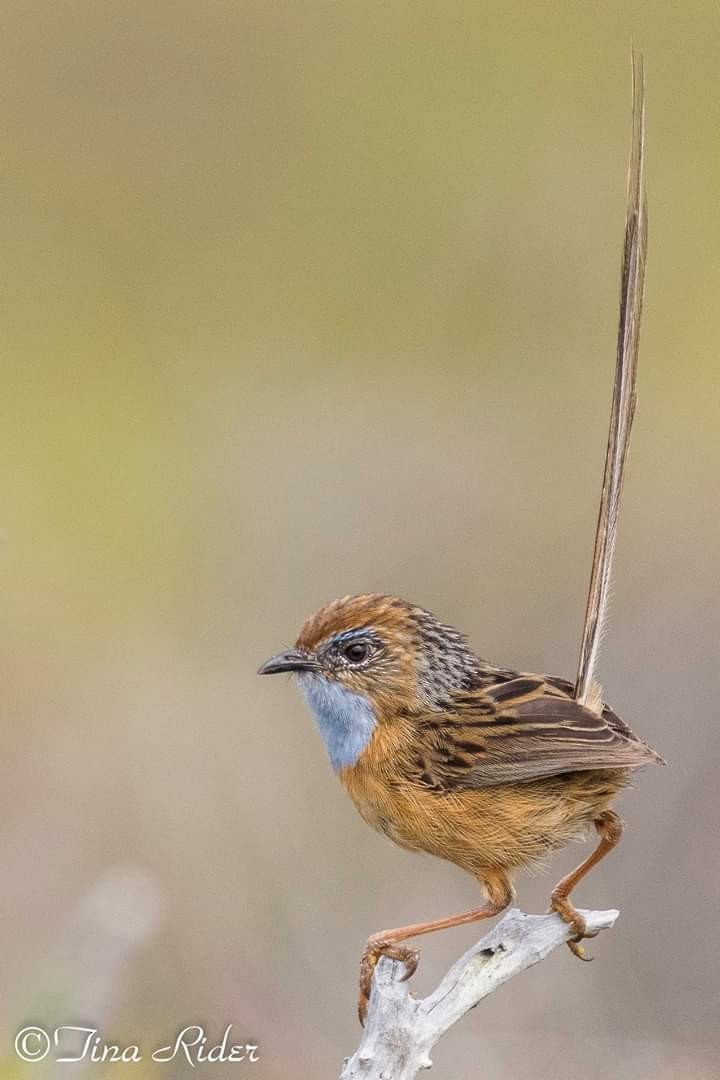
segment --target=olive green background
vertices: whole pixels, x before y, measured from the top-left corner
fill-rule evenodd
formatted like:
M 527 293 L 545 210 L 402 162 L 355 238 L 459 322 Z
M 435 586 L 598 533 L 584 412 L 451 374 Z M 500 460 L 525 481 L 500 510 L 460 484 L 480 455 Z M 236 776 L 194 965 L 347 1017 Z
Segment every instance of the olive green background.
M 491 661 L 573 676 L 590 560 L 611 389 L 630 108 L 630 39 L 646 54 L 650 247 L 638 410 L 602 673 L 609 701 L 669 759 L 670 768 L 647 771 L 621 802 L 628 829 L 622 847 L 578 890 L 581 903 L 622 909 L 616 930 L 592 943 L 595 964 L 580 966 L 564 950 L 495 995 L 454 1030 L 434 1052 L 437 1077 L 527 1080 L 706 1080 L 718 1074 L 718 631 L 720 9 L 704 3 L 240 2 L 6 2 L 2 30 L 2 609 L 0 1036 L 5 1078 L 54 1076 L 47 1064 L 19 1068 L 11 1043 L 22 1024 L 96 1022 L 112 1040 L 160 1046 L 189 1022 L 259 1043 L 262 1064 L 201 1067 L 195 1077 L 332 1078 L 357 1043 L 356 966 L 367 933 L 476 904 L 477 885 L 451 866 L 397 850 L 362 824 L 336 782 L 311 719 L 289 681 L 256 679 L 258 663 L 292 641 L 303 618 L 335 595 L 372 589 L 402 594 L 462 628 Z M 414 986 L 424 993 L 478 933 L 473 927 L 428 939 Z M 519 904 L 543 911 L 555 876 L 579 858 L 579 848 L 557 858 L 546 876 L 520 881 Z M 185 1077 L 190 1067 L 89 1066 L 88 1076 Z

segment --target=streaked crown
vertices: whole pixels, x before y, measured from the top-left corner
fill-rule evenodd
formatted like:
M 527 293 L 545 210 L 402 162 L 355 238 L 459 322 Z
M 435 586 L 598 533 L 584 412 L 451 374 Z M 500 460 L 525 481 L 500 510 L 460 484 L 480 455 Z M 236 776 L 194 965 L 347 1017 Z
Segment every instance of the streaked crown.
M 463 635 L 454 628 L 441 622 L 429 611 L 396 597 L 375 593 L 343 597 L 330 603 L 305 621 L 292 654 L 283 670 L 305 670 L 341 684 L 355 693 L 365 695 L 379 707 L 432 707 L 440 704 L 449 691 L 470 688 L 482 665 Z

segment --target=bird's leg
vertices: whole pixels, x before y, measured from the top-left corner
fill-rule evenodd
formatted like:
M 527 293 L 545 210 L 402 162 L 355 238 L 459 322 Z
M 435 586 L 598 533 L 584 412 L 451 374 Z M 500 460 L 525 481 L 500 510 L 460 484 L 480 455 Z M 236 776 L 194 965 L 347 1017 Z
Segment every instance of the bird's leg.
M 584 955 L 584 950 L 580 943 L 583 938 L 597 936 L 586 932 L 585 920 L 569 899 L 571 892 L 586 874 L 619 843 L 624 827 L 622 820 L 614 811 L 609 810 L 601 813 L 594 820 L 594 824 L 601 841 L 591 855 L 570 873 L 561 879 L 552 891 L 550 910 L 556 913 L 575 930 L 576 936 L 567 943 L 574 955 L 583 960 L 593 959 Z
M 361 960 L 360 971 L 360 989 L 358 1007 L 359 1022 L 364 1026 L 375 968 L 381 956 L 404 962 L 407 968 L 402 981 L 409 979 L 417 969 L 420 950 L 400 944 L 403 940 L 432 932 L 467 924 L 497 915 L 509 904 L 513 896 L 513 886 L 506 875 L 494 871 L 492 876 L 483 874 L 481 879 L 488 895 L 488 902 L 481 906 L 444 918 L 383 931 L 370 936 Z

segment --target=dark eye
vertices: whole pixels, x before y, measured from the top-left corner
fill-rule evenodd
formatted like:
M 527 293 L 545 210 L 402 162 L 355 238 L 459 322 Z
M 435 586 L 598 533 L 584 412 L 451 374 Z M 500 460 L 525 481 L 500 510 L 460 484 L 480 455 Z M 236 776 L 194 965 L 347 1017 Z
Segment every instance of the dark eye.
M 353 664 L 358 664 L 363 662 L 368 658 L 370 650 L 368 644 L 362 641 L 348 643 L 343 649 L 343 654 L 348 661 Z

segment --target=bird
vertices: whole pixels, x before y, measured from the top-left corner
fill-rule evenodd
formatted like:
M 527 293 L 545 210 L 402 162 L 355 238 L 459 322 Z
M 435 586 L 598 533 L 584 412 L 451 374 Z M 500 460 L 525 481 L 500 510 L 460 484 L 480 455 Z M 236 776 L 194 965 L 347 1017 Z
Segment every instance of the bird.
M 544 863 L 559 848 L 597 832 L 597 848 L 551 890 L 550 906 L 573 931 L 568 944 L 575 956 L 588 960 L 581 941 L 591 935 L 570 896 L 576 886 L 620 841 L 624 824 L 612 805 L 637 768 L 664 761 L 604 700 L 596 672 L 605 619 L 620 502 L 634 412 L 647 231 L 644 185 L 644 85 L 641 62 L 633 61 L 633 121 L 622 271 L 616 372 L 600 508 L 576 681 L 497 666 L 477 654 L 463 634 L 422 607 L 390 594 L 371 592 L 335 599 L 305 621 L 293 648 L 273 656 L 261 666 L 259 674 L 293 673 L 316 721 L 334 770 L 364 821 L 403 848 L 435 855 L 470 873 L 484 890 L 483 902 L 463 913 L 379 932 L 369 937 L 360 962 L 359 1019 L 365 1024 L 375 968 L 381 955 L 404 963 L 406 979 L 417 969 L 419 951 L 406 943 L 410 938 L 495 916 L 512 902 L 518 872 Z
M 369 938 L 361 963 L 360 1016 L 364 1021 L 373 971 L 381 954 L 405 962 L 411 975 L 419 962 L 417 951 L 402 944 L 408 938 L 497 915 L 513 900 L 515 873 L 543 862 L 555 850 L 584 837 L 594 825 L 601 839 L 596 852 L 552 891 L 551 908 L 572 926 L 578 954 L 586 924 L 569 897 L 574 886 L 620 839 L 623 824 L 610 805 L 635 768 L 661 759 L 605 704 L 590 708 L 575 701 L 573 684 L 558 678 L 505 670 L 478 657 L 462 634 L 424 609 L 396 597 L 373 593 L 336 599 L 306 621 L 293 648 L 268 660 L 261 673 L 293 672 L 316 719 L 334 769 L 364 821 L 402 847 L 439 856 L 468 872 L 484 887 L 487 902 L 459 915 L 382 932 Z

